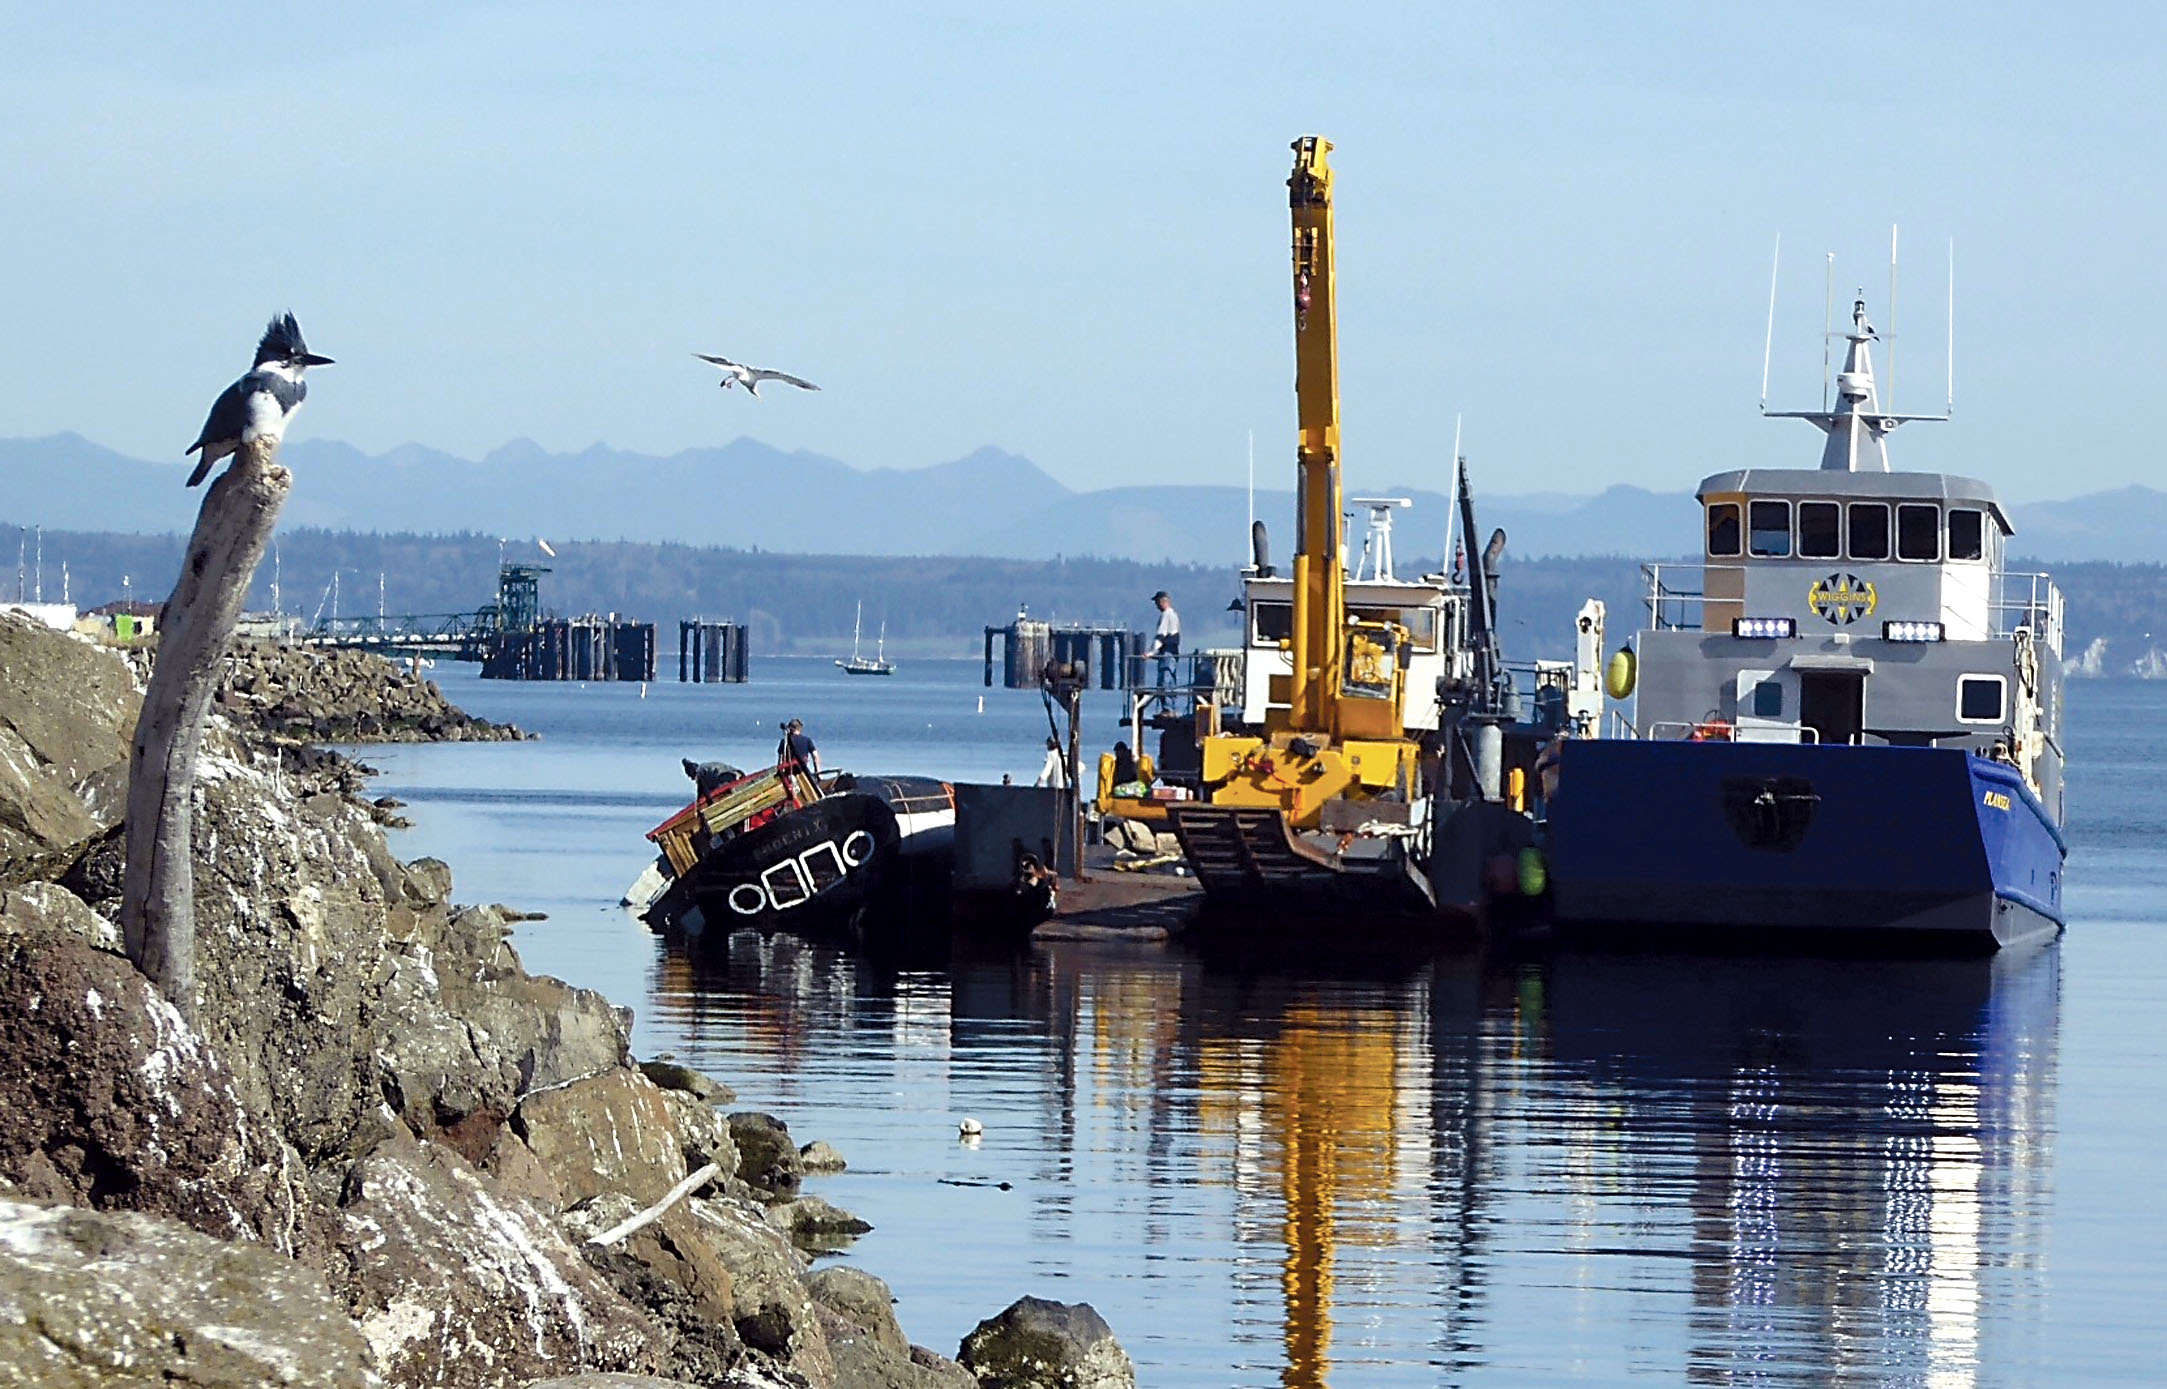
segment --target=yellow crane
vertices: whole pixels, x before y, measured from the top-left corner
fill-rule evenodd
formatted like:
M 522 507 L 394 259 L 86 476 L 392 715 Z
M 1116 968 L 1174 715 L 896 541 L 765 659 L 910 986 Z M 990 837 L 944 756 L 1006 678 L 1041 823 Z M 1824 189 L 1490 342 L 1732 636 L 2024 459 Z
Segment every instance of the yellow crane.
M 1405 735 L 1400 714 L 1407 630 L 1394 622 L 1350 620 L 1346 614 L 1333 230 L 1331 143 L 1319 136 L 1295 140 L 1290 193 L 1298 435 L 1297 545 L 1293 560 L 1293 616 L 1289 641 L 1292 668 L 1285 711 L 1275 710 L 1260 733 L 1216 734 L 1203 739 L 1201 773 L 1211 805 L 1280 809 L 1292 829 L 1316 828 L 1329 801 L 1371 799 L 1394 791 L 1403 803 L 1418 794 L 1417 743 Z

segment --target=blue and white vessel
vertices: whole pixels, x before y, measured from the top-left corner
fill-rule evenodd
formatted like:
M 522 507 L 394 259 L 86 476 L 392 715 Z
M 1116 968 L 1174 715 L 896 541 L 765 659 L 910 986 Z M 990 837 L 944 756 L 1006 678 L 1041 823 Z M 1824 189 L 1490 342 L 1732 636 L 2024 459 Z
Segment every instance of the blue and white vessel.
M 1743 944 L 1873 940 L 1924 947 L 1986 950 L 2056 935 L 2063 927 L 2062 595 L 2046 575 L 2010 572 L 2005 561 L 2013 526 L 1990 485 L 1963 476 L 1890 471 L 1886 436 L 1915 417 L 1882 413 L 1869 348 L 1877 336 L 1857 303 L 1833 409 L 1792 413 L 1827 434 L 1819 468 L 1721 471 L 1699 483 L 1705 545 L 1701 564 L 1645 566 L 1649 622 L 1610 666 L 1611 694 L 1633 699 L 1601 737 L 1562 740 L 1544 773 L 1545 833 L 1554 919 L 1575 936 L 1598 938 L 1627 929 L 1688 928 Z

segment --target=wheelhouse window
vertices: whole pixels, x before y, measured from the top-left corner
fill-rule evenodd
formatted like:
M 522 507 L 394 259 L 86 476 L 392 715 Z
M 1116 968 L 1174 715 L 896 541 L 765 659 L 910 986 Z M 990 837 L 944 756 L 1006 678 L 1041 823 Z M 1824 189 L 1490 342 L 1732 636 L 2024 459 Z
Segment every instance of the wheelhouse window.
M 1934 561 L 1940 559 L 1940 508 L 1930 504 L 1902 504 L 1897 509 L 1897 552 L 1899 560 Z
M 1791 554 L 1790 503 L 1786 501 L 1755 500 L 1749 503 L 1748 513 L 1750 554 L 1759 557 L 1786 557 Z
M 1755 684 L 1752 691 L 1751 712 L 1754 717 L 1770 719 L 1780 718 L 1783 713 L 1783 686 L 1774 680 L 1765 680 Z
M 1707 554 L 1711 557 L 1734 557 L 1741 553 L 1740 508 L 1736 502 L 1712 503 L 1707 509 Z
M 1292 640 L 1292 606 L 1290 602 L 1251 602 L 1252 640 L 1255 645 L 1273 646 Z
M 1350 606 L 1347 611 L 1349 618 L 1362 621 L 1397 623 L 1406 629 L 1415 650 L 1427 653 L 1437 650 L 1437 609 L 1423 607 L 1394 607 Z
M 1984 515 L 1980 510 L 1952 509 L 1947 514 L 1948 532 L 1948 559 L 1953 560 L 1980 560 L 1985 558 Z
M 1806 558 L 1837 558 L 1840 554 L 1840 507 L 1834 502 L 1800 502 L 1797 510 L 1798 536 L 1798 554 Z
M 2001 723 L 2005 717 L 2006 678 L 1999 675 L 1965 675 L 1960 677 L 1958 686 L 1957 717 L 1961 723 Z
M 1889 505 L 1878 502 L 1850 503 L 1848 510 L 1850 557 L 1855 560 L 1887 560 L 1890 554 L 1890 522 Z

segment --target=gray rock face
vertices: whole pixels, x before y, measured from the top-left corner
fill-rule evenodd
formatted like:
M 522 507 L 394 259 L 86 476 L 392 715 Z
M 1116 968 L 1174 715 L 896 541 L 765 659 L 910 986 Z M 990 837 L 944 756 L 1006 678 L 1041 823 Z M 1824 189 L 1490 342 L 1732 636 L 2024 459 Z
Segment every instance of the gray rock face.
M 618 1070 L 527 1096 L 514 1116 L 514 1129 L 553 1178 L 566 1206 L 606 1193 L 622 1193 L 642 1208 L 658 1201 L 688 1174 L 674 1118 L 661 1090 L 635 1071 Z
M 703 1389 L 689 1380 L 666 1380 L 650 1374 L 560 1374 L 545 1380 L 531 1380 L 525 1389 Z
M 659 1325 L 612 1289 L 564 1238 L 549 1215 L 502 1191 L 442 1145 L 395 1137 L 356 1164 L 340 1216 L 347 1261 L 344 1292 L 381 1369 L 391 1383 L 486 1387 L 559 1372 L 567 1365 L 652 1374 L 664 1368 L 670 1341 Z
M 833 1363 L 815 1303 L 804 1279 L 805 1261 L 766 1219 L 763 1208 L 749 1202 L 729 1198 L 689 1202 L 700 1218 L 705 1235 L 733 1276 L 734 1326 L 745 1345 L 787 1362 L 817 1384 L 833 1376 Z
M 139 694 L 132 672 L 119 657 L 11 614 L 0 614 L 0 696 L 0 730 L 0 887 L 50 875 L 67 851 L 118 822 L 122 806 L 112 793 L 116 768 L 123 786 Z
M 847 1163 L 840 1152 L 824 1140 L 816 1140 L 803 1146 L 800 1150 L 800 1160 L 803 1171 L 808 1174 L 835 1174 L 847 1170 Z
M 982 1389 L 1136 1389 L 1133 1366 L 1105 1321 L 1089 1304 L 1066 1304 L 1025 1296 L 994 1318 L 983 1321 L 963 1340 L 957 1359 L 975 1375 Z
M 736 1096 L 730 1087 L 693 1068 L 670 1061 L 650 1059 L 639 1063 L 639 1070 L 656 1084 L 666 1089 L 685 1093 L 709 1105 L 734 1103 Z
M 842 1265 L 834 1265 L 812 1272 L 805 1281 L 818 1304 L 847 1318 L 878 1345 L 906 1358 L 911 1349 L 893 1309 L 893 1293 L 884 1281 L 860 1269 Z
M 256 1389 L 263 1385 L 375 1386 L 367 1347 L 352 1321 L 313 1271 L 262 1246 L 212 1239 L 156 1217 L 38 1206 L 0 1197 L 0 1380 L 54 1389 L 185 1384 L 206 1389 Z
M 860 1235 L 870 1232 L 873 1227 L 867 1222 L 817 1196 L 805 1196 L 771 1206 L 768 1211 L 768 1219 L 785 1233 L 799 1249 L 826 1252 L 841 1248 Z
M 772 1115 L 747 1110 L 728 1115 L 729 1131 L 739 1153 L 739 1177 L 757 1192 L 771 1199 L 788 1199 L 796 1195 L 804 1171 L 797 1147 L 790 1137 L 786 1124 Z
M 210 1236 L 261 1240 L 289 1254 L 321 1253 L 327 1228 L 296 1154 L 243 1098 L 233 1076 L 126 959 L 85 944 L 68 928 L 64 911 L 59 925 L 44 933 L 19 915 L 20 932 L 0 936 L 0 1178 L 18 1195 L 107 1209 L 168 1215 Z M 55 903 L 67 894 L 53 887 L 39 898 Z

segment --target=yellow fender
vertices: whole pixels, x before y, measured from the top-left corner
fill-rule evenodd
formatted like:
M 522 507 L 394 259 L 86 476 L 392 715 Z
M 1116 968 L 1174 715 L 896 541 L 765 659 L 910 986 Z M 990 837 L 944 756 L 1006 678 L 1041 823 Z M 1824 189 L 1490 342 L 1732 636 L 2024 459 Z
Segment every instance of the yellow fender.
M 1621 647 L 1611 658 L 1606 667 L 1604 679 L 1605 690 L 1612 699 L 1623 700 L 1632 694 L 1637 682 L 1637 655 L 1630 647 Z

